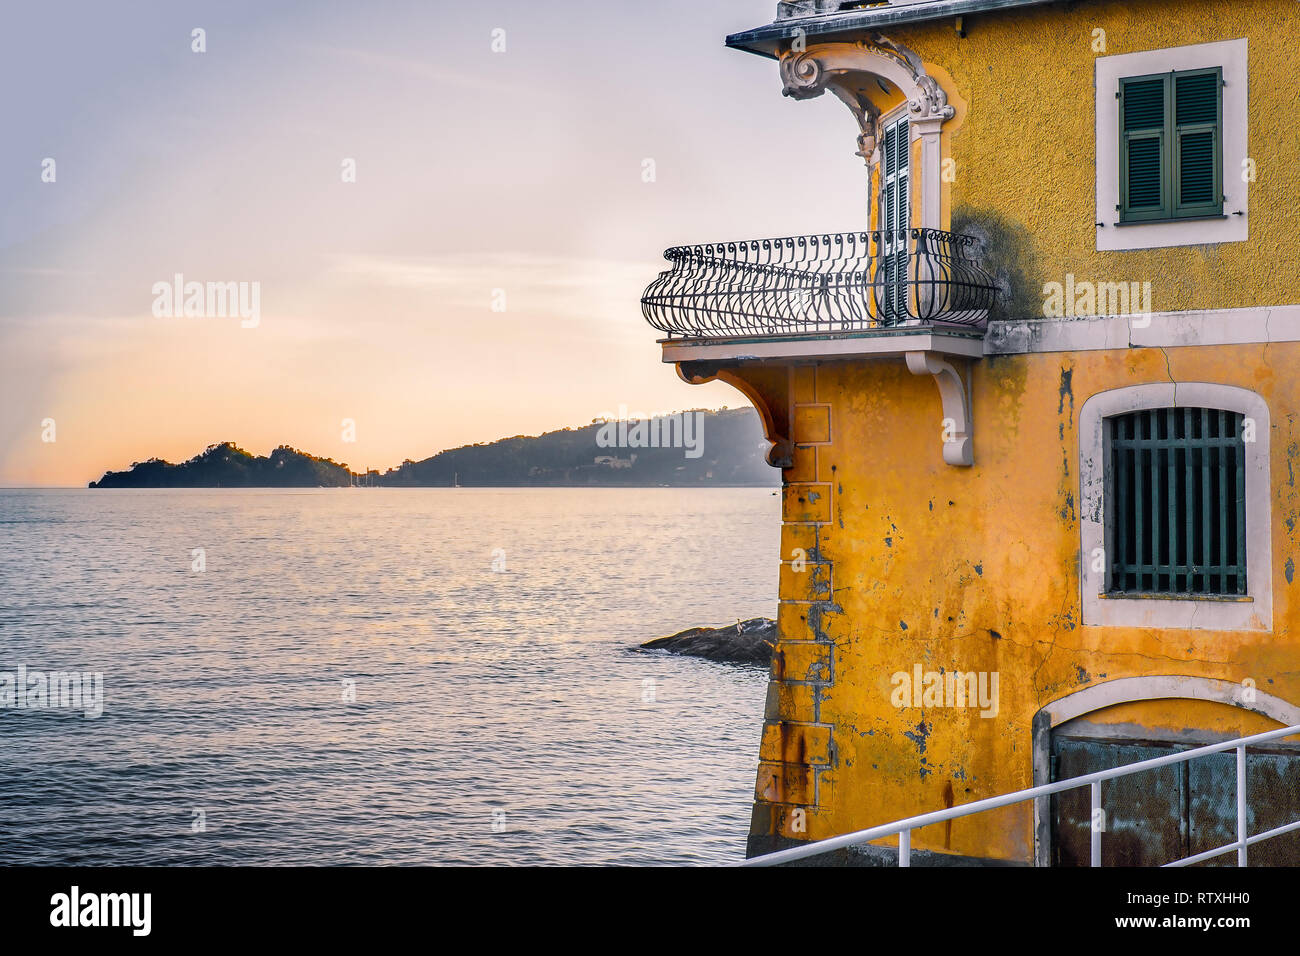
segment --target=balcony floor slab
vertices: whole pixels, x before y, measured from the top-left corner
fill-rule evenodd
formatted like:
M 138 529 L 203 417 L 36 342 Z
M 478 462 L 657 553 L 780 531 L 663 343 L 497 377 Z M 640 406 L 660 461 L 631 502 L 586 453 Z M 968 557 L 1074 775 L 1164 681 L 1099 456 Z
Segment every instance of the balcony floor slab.
M 794 361 L 900 357 L 910 352 L 926 352 L 977 359 L 984 354 L 983 332 L 915 326 L 858 332 L 791 335 L 659 339 L 665 363 L 706 361 L 727 364 L 756 363 L 782 363 Z

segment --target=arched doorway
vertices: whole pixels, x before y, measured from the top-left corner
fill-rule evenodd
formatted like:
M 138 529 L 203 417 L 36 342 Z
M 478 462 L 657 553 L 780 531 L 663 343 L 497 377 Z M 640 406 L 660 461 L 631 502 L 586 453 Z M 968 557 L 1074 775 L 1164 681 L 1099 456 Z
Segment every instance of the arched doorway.
M 1300 708 L 1254 687 L 1221 680 L 1173 676 L 1123 678 L 1094 685 L 1045 706 L 1034 718 L 1034 784 L 1064 780 L 1282 726 L 1300 725 Z M 1150 770 L 1103 784 L 1102 863 L 1107 866 L 1155 866 L 1230 843 L 1236 837 L 1236 792 L 1235 753 L 1227 752 Z M 1274 742 L 1247 752 L 1248 831 L 1251 835 L 1300 818 L 1300 745 Z M 1035 858 L 1039 866 L 1089 865 L 1092 820 L 1089 791 L 1086 787 L 1035 801 Z M 1300 834 L 1292 833 L 1251 847 L 1252 865 L 1300 865 Z M 1202 865 L 1233 865 L 1236 857 L 1224 856 Z M 1187 726 L 1175 726 L 1169 715 L 1183 715 Z

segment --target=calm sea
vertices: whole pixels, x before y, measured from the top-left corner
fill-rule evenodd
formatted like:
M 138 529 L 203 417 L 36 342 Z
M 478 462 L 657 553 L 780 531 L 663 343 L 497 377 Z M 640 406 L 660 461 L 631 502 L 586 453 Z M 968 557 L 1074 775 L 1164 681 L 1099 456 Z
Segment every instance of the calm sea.
M 104 712 L 96 719 L 68 709 L 0 709 L 0 864 L 718 864 L 741 859 L 751 805 L 766 672 L 629 649 L 642 641 L 686 628 L 775 613 L 779 504 L 769 489 L 340 489 L 332 490 L 0 491 L 0 670 L 102 672 Z

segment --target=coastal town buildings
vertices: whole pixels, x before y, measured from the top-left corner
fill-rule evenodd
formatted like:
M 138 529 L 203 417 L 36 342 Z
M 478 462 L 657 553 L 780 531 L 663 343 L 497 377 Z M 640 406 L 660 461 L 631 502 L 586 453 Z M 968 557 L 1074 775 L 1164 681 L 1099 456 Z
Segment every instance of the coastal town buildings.
M 1296 268 L 1300 142 L 1291 54 L 1300 31 L 1295 0 L 925 0 L 885 3 L 779 2 L 774 22 L 726 38 L 729 48 L 771 60 L 772 87 L 799 101 L 830 95 L 843 103 L 844 148 L 862 157 L 861 232 L 678 246 L 642 301 L 668 361 L 686 382 L 727 381 L 758 409 L 783 485 L 778 641 L 761 735 L 749 851 L 752 856 L 1191 747 L 1300 724 L 1300 581 L 1295 580 L 1300 511 L 1300 282 Z M 1105 788 L 1104 863 L 1159 864 L 1230 842 L 1236 833 L 1235 763 L 1230 751 L 1111 782 Z M 1086 789 L 916 830 L 912 852 L 934 862 L 1086 863 L 1093 829 Z M 1249 751 L 1249 831 L 1254 834 L 1300 818 L 1300 755 L 1279 742 Z M 1251 864 L 1300 864 L 1300 832 L 1251 847 Z M 851 855 L 856 862 L 893 861 L 889 840 Z

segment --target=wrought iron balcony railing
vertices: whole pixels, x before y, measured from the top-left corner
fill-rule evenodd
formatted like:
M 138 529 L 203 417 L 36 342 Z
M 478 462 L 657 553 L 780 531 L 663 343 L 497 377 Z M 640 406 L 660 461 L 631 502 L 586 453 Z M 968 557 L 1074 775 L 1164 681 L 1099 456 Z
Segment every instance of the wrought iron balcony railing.
M 648 286 L 642 299 L 644 316 L 653 327 L 671 336 L 712 337 L 826 333 L 873 330 L 908 325 L 946 325 L 983 329 L 998 287 L 975 257 L 975 238 L 929 229 L 906 230 L 829 234 L 668 248 L 664 257 L 673 265 Z

